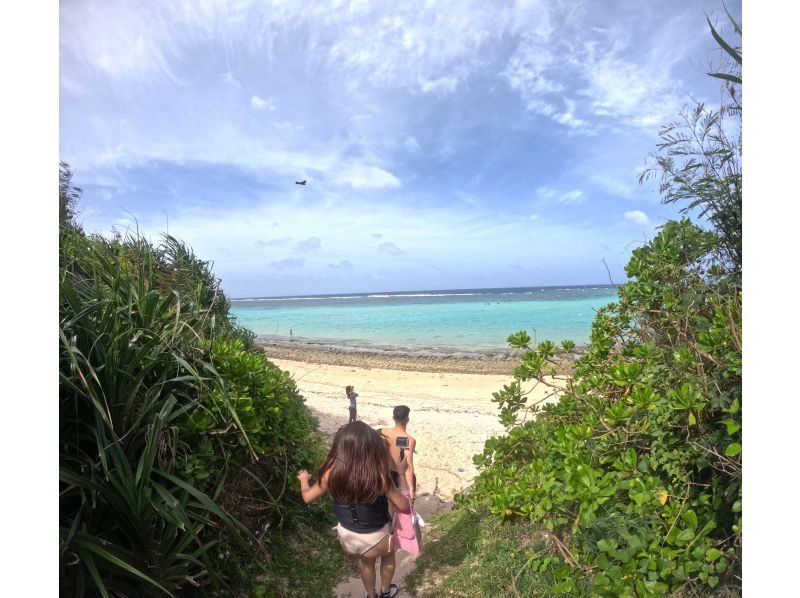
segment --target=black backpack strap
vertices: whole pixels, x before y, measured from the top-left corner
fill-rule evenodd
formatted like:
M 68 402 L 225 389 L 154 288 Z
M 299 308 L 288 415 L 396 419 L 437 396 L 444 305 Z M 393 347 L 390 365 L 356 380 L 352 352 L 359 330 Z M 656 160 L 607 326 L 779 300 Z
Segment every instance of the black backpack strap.
M 350 504 L 348 507 L 350 511 L 354 525 L 359 525 L 359 521 L 358 516 L 357 509 L 355 504 Z

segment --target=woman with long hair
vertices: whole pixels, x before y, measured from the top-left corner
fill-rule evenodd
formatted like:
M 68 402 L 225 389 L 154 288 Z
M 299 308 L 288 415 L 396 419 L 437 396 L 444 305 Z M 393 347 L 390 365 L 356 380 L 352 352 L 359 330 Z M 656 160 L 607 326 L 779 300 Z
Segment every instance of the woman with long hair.
M 360 420 L 343 425 L 334 437 L 331 449 L 318 471 L 314 485 L 309 485 L 309 473 L 302 469 L 298 474 L 303 500 L 309 504 L 326 493 L 330 495 L 338 522 L 337 529 L 340 543 L 345 553 L 358 556 L 362 581 L 368 598 L 391 598 L 398 592 L 397 586 L 391 583 L 395 570 L 395 548 L 392 544 L 391 518 L 389 512 L 389 501 L 400 511 L 410 510 L 409 500 L 398 491 L 392 480 L 391 472 L 393 465 L 387 444 L 381 434 Z M 380 556 L 381 591 L 378 595 L 375 585 L 376 578 L 375 563 Z

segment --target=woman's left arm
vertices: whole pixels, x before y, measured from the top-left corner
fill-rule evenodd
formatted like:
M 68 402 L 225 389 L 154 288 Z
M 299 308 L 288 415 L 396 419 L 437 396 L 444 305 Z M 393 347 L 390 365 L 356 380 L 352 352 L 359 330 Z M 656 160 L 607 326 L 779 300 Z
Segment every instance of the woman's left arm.
M 386 495 L 387 499 L 399 510 L 406 513 L 410 508 L 411 503 L 408 498 L 403 495 L 393 484 L 390 484 L 390 488 Z
M 297 476 L 300 482 L 301 492 L 302 497 L 305 503 L 308 504 L 314 501 L 326 492 L 326 488 L 322 486 L 322 480 L 318 481 L 310 487 L 308 482 L 310 475 L 306 470 L 301 470 Z

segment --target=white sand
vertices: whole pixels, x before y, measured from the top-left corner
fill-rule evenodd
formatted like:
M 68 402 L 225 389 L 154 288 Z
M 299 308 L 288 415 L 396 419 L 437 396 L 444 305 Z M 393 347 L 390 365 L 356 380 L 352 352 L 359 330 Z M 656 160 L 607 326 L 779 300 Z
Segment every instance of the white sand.
M 360 368 L 273 359 L 275 364 L 291 373 L 307 403 L 319 420 L 322 433 L 331 435 L 349 419 L 348 402 L 344 390 L 345 385 L 352 384 L 358 394 L 358 418 L 375 427 L 392 427 L 392 408 L 403 403 L 411 409 L 408 433 L 417 440 L 417 450 L 414 456 L 415 469 L 418 480 L 418 494 L 435 493 L 444 500 L 451 500 L 455 493 L 466 488 L 478 473 L 471 458 L 482 451 L 487 438 L 505 433 L 499 421 L 497 404 L 492 401 L 492 394 L 513 381 L 512 376 L 402 371 L 378 368 Z M 539 385 L 529 398 L 529 403 L 550 393 L 552 389 Z
M 339 427 L 347 422 L 349 402 L 344 393 L 345 385 L 352 384 L 358 394 L 358 418 L 376 428 L 392 426 L 392 410 L 397 405 L 405 404 L 411 409 L 408 433 L 418 441 L 414 460 L 418 483 L 416 509 L 426 520 L 448 508 L 454 494 L 470 485 L 477 472 L 472 460 L 474 454 L 482 452 L 486 438 L 504 433 L 504 429 L 498 420 L 498 405 L 492 401 L 492 394 L 513 381 L 513 376 L 507 375 L 421 372 L 300 362 L 272 358 L 275 364 L 291 373 L 308 405 L 319 419 L 321 432 L 332 436 Z M 402 592 L 405 576 L 414 568 L 415 557 L 398 550 L 394 580 Z M 363 597 L 364 588 L 359 576 L 354 576 L 339 584 L 334 590 L 337 597 Z M 530 394 L 529 404 L 552 393 L 551 388 L 540 385 Z M 554 395 L 547 402 L 557 400 Z

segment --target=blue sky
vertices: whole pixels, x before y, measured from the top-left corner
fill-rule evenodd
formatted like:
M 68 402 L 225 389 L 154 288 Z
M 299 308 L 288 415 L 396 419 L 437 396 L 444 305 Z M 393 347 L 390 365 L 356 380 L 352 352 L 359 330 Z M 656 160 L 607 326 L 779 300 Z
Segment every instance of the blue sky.
M 704 74 L 719 55 L 704 18 L 708 13 L 724 34 L 731 32 L 720 2 L 443 2 L 239 2 L 64 2 L 60 8 L 60 158 L 69 162 L 83 191 L 78 218 L 89 233 L 136 226 L 155 241 L 163 230 L 188 242 L 201 258 L 211 260 L 229 297 L 374 291 L 596 283 L 608 281 L 604 258 L 615 282 L 622 282 L 628 253 L 678 211 L 660 204 L 655 183 L 638 186 L 637 174 L 656 145 L 659 126 L 677 118 L 681 107 L 693 100 L 719 105 L 719 84 Z M 739 19 L 740 3 L 727 7 Z

